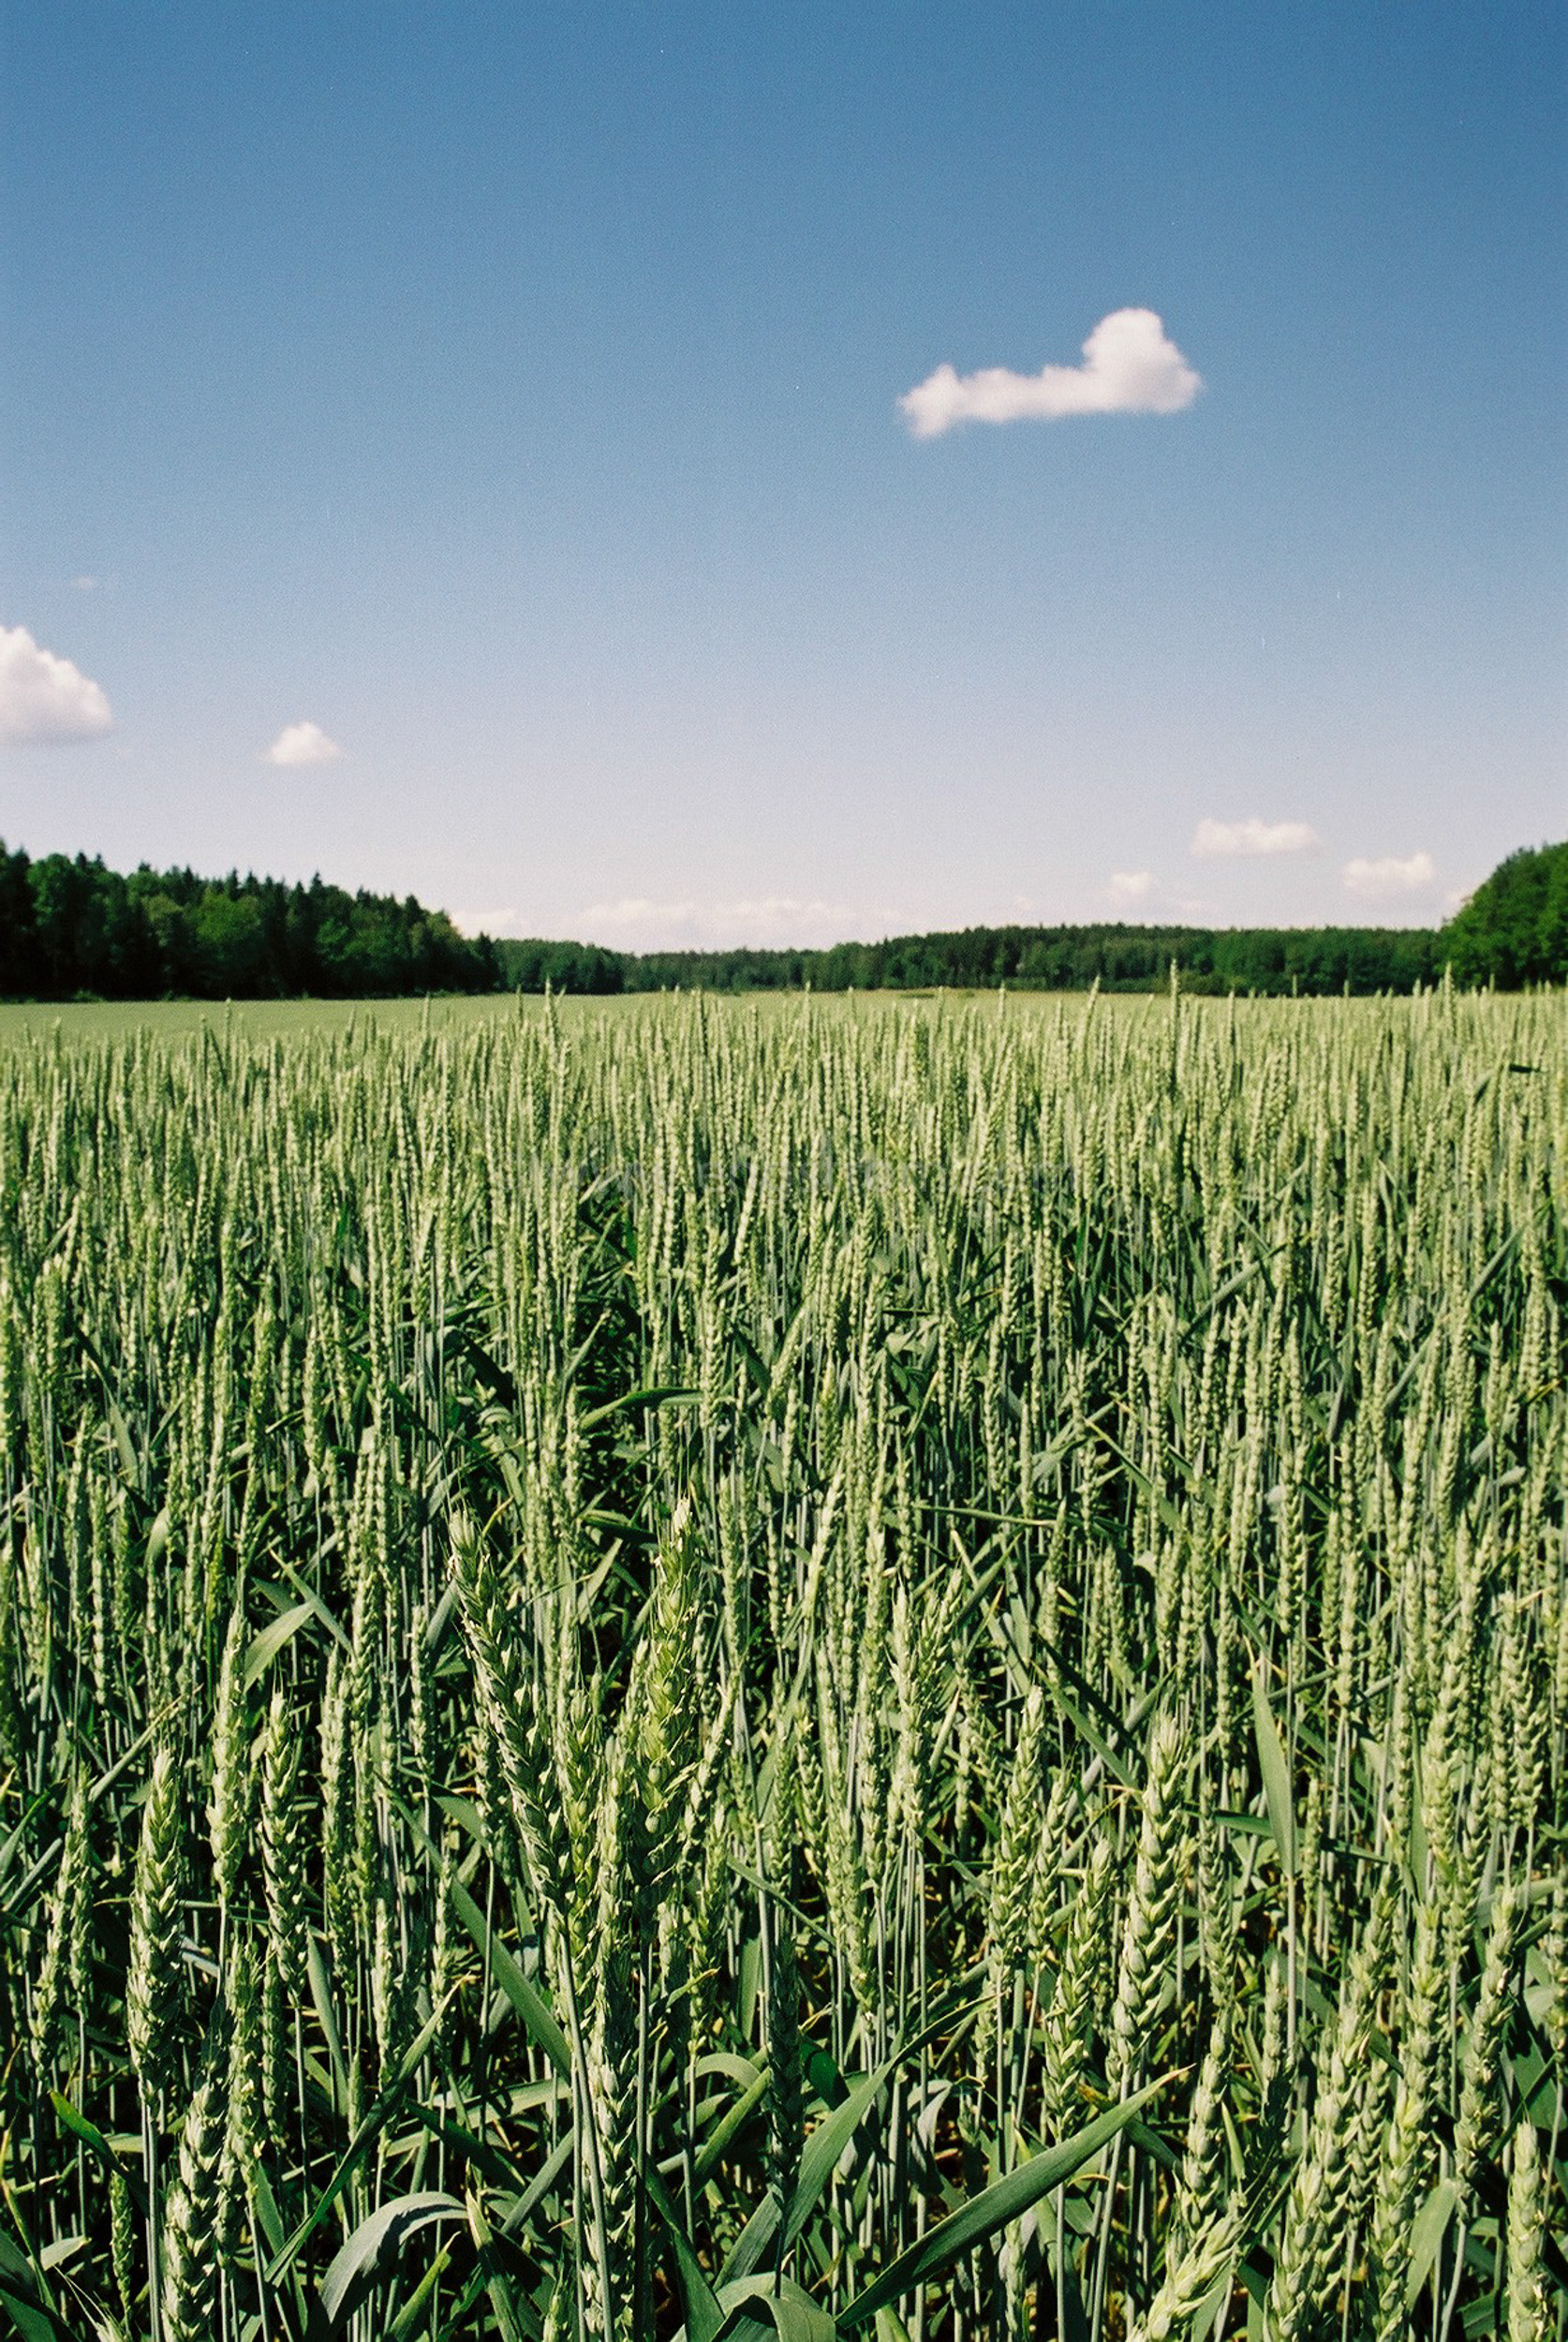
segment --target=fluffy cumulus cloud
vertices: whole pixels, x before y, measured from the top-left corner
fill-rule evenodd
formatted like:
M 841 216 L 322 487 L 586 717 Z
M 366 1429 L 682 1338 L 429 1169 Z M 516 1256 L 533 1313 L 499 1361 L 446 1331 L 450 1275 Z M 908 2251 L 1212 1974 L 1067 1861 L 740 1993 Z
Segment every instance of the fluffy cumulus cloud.
M 99 685 L 82 674 L 73 662 L 40 646 L 26 627 L 0 627 L 0 743 L 18 745 L 67 743 L 99 737 L 113 727 L 109 701 Z
M 1146 308 L 1125 308 L 1107 315 L 1083 343 L 1083 363 L 1076 366 L 1046 364 L 1038 375 L 1022 375 L 998 366 L 962 376 L 945 363 L 898 401 L 914 437 L 933 438 L 965 422 L 1007 422 L 1021 420 L 1055 420 L 1076 415 L 1117 413 L 1174 413 L 1191 406 L 1202 386 L 1201 378 L 1166 334 L 1161 317 Z
M 281 767 L 303 767 L 318 765 L 338 760 L 345 752 L 315 721 L 302 720 L 286 726 L 265 752 L 265 761 Z
M 1431 855 L 1423 850 L 1406 858 L 1387 857 L 1376 859 L 1354 858 L 1345 865 L 1342 875 L 1345 886 L 1353 893 L 1367 899 L 1383 899 L 1424 891 L 1434 884 L 1437 874 Z
M 1112 905 L 1118 908 L 1131 908 L 1147 901 L 1153 890 L 1152 875 L 1148 870 L 1113 872 L 1105 891 Z
M 1309 852 L 1319 844 L 1317 834 L 1310 825 L 1298 820 L 1269 823 L 1255 816 L 1231 823 L 1205 818 L 1198 825 L 1190 850 L 1197 856 L 1239 858 L 1266 857 Z

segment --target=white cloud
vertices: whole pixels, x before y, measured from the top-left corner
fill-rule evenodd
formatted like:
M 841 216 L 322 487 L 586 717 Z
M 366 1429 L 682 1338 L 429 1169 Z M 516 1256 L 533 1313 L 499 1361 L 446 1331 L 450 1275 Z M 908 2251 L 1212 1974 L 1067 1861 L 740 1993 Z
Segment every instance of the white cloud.
M 1235 823 L 1223 823 L 1210 819 L 1200 821 L 1190 850 L 1194 855 L 1206 857 L 1250 857 L 1272 856 L 1307 852 L 1319 845 L 1317 834 L 1309 824 L 1297 821 L 1268 823 L 1253 816 Z
M 303 720 L 286 726 L 264 754 L 264 761 L 282 767 L 306 767 L 335 761 L 343 756 L 344 750 L 314 721 Z
M 582 939 L 597 940 L 600 935 L 613 938 L 656 934 L 663 941 L 676 936 L 680 941 L 672 947 L 683 948 L 694 939 L 690 932 L 697 919 L 697 906 L 689 901 L 673 902 L 643 897 L 625 897 L 590 904 L 578 914 L 575 924 Z
M 519 914 L 515 907 L 452 912 L 449 915 L 460 934 L 471 939 L 484 933 L 496 938 L 517 934 Z
M 1423 850 L 1407 858 L 1384 857 L 1380 859 L 1354 858 L 1343 867 L 1343 882 L 1350 891 L 1368 899 L 1379 899 L 1421 891 L 1433 885 L 1437 873 L 1431 855 Z
M 1080 366 L 1045 365 L 1038 375 L 1028 376 L 997 366 L 961 377 L 946 363 L 898 400 L 913 437 L 929 439 L 969 420 L 999 423 L 1024 419 L 1055 420 L 1069 416 L 1119 412 L 1173 413 L 1191 406 L 1203 382 L 1165 333 L 1161 317 L 1146 308 L 1124 308 L 1105 316 L 1083 343 L 1084 363 Z
M 820 941 L 825 929 L 832 929 L 836 939 L 851 915 L 847 907 L 819 898 L 805 900 L 791 897 L 769 897 L 758 898 L 743 898 L 716 908 L 717 921 L 744 939 L 759 941 L 804 940 L 808 933 Z
M 112 715 L 104 690 L 68 660 L 42 648 L 25 627 L 0 627 L 0 743 L 16 745 L 71 742 L 98 737 L 112 729 Z
M 630 897 L 588 905 L 574 916 L 573 932 L 581 941 L 615 942 L 630 950 L 710 949 L 821 945 L 851 938 L 867 926 L 866 914 L 853 914 L 847 906 L 821 900 L 763 896 L 704 905 L 691 899 L 673 901 Z
M 1148 870 L 1132 871 L 1118 871 L 1112 874 L 1106 889 L 1108 898 L 1114 906 L 1124 908 L 1146 902 L 1151 895 L 1153 884 L 1152 875 Z

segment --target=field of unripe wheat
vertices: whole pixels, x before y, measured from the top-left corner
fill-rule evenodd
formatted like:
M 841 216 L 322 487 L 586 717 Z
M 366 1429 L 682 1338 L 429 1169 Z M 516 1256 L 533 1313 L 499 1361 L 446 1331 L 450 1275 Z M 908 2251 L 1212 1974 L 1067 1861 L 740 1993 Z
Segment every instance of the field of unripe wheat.
M 28 2342 L 398 2342 L 464 2336 L 995 2342 L 1562 2335 L 1568 2241 L 1568 1009 L 1561 993 L 1508 1001 L 1435 993 L 1413 1001 L 528 1003 L 479 1021 L 7 1036 L 0 1072 L 0 2312 Z

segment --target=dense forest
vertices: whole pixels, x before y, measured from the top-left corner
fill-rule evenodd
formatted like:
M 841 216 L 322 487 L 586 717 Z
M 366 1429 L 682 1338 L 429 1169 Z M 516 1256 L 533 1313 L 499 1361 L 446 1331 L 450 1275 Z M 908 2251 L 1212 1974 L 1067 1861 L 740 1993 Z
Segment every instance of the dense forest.
M 1506 988 L 1568 981 L 1568 842 L 1510 855 L 1442 929 L 1351 927 L 1237 929 L 1117 925 L 978 927 L 808 950 L 682 951 L 637 955 L 572 941 L 464 938 L 446 915 L 417 901 L 235 875 L 208 881 L 187 871 L 114 873 L 99 859 L 10 852 L 0 842 L 0 997 L 34 999 L 366 997 L 511 990 L 601 994 L 689 988 L 732 990 L 995 987 L 1138 991 L 1163 986 L 1175 963 L 1187 991 L 1270 995 L 1399 992 L 1438 980 L 1448 966 L 1460 983 Z
M 815 952 L 669 953 L 644 956 L 628 969 L 628 987 L 657 989 L 680 985 L 726 989 L 791 987 L 806 984 L 822 990 L 1013 986 L 1056 990 L 1146 990 L 1165 985 L 1174 960 L 1184 988 L 1194 992 L 1287 994 L 1403 992 L 1442 973 L 1440 937 L 1423 930 L 1354 928 L 1238 930 L 1102 925 L 1052 927 L 1008 926 L 898 937 L 869 944 L 848 943 Z
M 308 886 L 246 877 L 205 881 L 188 870 L 113 872 L 100 859 L 55 854 L 35 860 L 0 843 L 0 996 L 27 999 L 254 998 L 397 996 L 431 992 L 480 992 L 502 988 L 505 981 L 493 943 L 464 939 L 446 916 L 417 902 L 347 891 L 314 879 Z

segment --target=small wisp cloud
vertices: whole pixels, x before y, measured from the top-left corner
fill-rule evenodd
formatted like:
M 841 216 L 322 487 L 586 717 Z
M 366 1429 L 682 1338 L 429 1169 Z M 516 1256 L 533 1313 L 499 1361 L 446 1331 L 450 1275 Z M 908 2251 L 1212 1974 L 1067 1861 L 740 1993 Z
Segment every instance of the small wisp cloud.
M 506 906 L 486 909 L 451 911 L 449 915 L 460 934 L 471 940 L 482 935 L 504 938 L 517 934 L 519 914 L 516 907 Z
M 1166 334 L 1160 315 L 1146 308 L 1130 307 L 1110 313 L 1096 325 L 1083 345 L 1083 363 L 1076 366 L 1047 364 L 1036 375 L 1023 375 L 1000 366 L 962 377 L 945 362 L 898 401 L 913 437 L 931 439 L 968 421 L 1002 423 L 1022 420 L 1052 421 L 1078 415 L 1122 413 L 1173 414 L 1191 406 L 1203 385 L 1199 376 Z
M 847 906 L 819 899 L 780 897 L 747 897 L 715 903 L 629 897 L 589 904 L 577 915 L 576 931 L 586 940 L 613 941 L 632 950 L 788 946 L 835 942 L 855 931 L 856 921 Z
M 18 746 L 79 742 L 99 737 L 111 730 L 113 719 L 108 698 L 98 684 L 85 675 L 72 661 L 41 646 L 26 627 L 0 627 L 0 744 Z
M 1367 899 L 1383 899 L 1423 891 L 1433 885 L 1438 873 L 1430 853 L 1420 850 L 1409 857 L 1354 858 L 1345 864 L 1342 875 L 1346 889 Z
M 1105 892 L 1113 907 L 1126 909 L 1145 903 L 1150 898 L 1153 888 L 1152 873 L 1146 870 L 1112 872 Z
M 314 766 L 339 760 L 344 750 L 315 721 L 302 720 L 286 726 L 264 753 L 264 761 L 280 767 L 292 768 Z
M 1311 825 L 1299 821 L 1267 822 L 1254 816 L 1231 823 L 1209 819 L 1200 820 L 1190 851 L 1198 857 L 1225 858 L 1270 857 L 1309 852 L 1319 844 L 1318 835 Z

